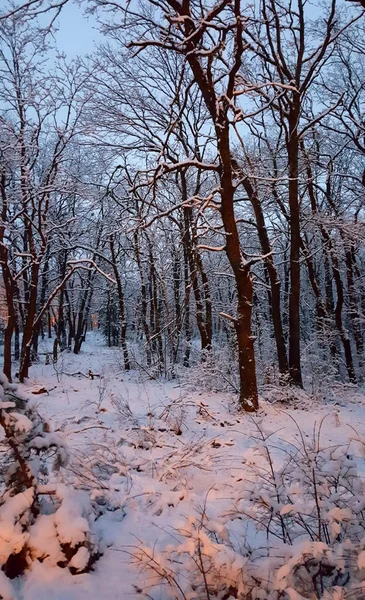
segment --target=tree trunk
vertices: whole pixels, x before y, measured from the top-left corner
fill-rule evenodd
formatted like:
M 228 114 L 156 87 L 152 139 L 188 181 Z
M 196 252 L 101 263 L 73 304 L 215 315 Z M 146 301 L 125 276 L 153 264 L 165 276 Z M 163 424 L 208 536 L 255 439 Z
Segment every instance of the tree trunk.
M 116 281 L 118 297 L 120 318 L 121 326 L 121 345 L 123 353 L 124 363 L 124 367 L 126 371 L 130 371 L 130 363 L 128 350 L 126 338 L 127 330 L 127 326 L 125 306 L 124 294 L 121 280 L 118 268 L 116 263 L 116 259 L 114 243 L 114 239 L 112 236 L 109 243 L 111 252 L 112 264 L 114 275 Z
M 59 292 L 58 311 L 56 326 L 56 331 L 59 347 L 61 351 L 65 350 L 67 346 L 67 340 L 65 319 L 64 306 L 65 290 L 63 285 Z M 67 258 L 67 251 L 63 250 L 59 258 L 59 276 L 61 281 L 63 280 L 66 274 Z
M 146 341 L 146 357 L 147 366 L 148 368 L 151 364 L 150 333 L 147 320 L 147 291 L 144 272 L 143 271 L 141 257 L 138 234 L 139 233 L 135 232 L 134 237 L 134 249 L 141 282 L 141 316 L 142 326 Z
M 5 169 L 1 175 L 0 186 L 1 190 L 2 208 L 0 228 L 0 256 L 7 308 L 7 318 L 4 336 L 4 356 L 3 371 L 10 383 L 12 380 L 11 370 L 12 366 L 12 337 L 15 324 L 14 289 L 14 282 L 8 260 L 8 249 L 4 242 L 5 230 L 7 215 L 7 203 Z
M 254 339 L 251 332 L 251 322 L 253 291 L 252 281 L 249 264 L 245 264 L 240 245 L 236 221 L 234 213 L 234 187 L 232 181 L 232 170 L 229 137 L 229 126 L 226 114 L 221 114 L 216 127 L 217 140 L 221 163 L 220 181 L 221 187 L 221 214 L 226 236 L 226 253 L 235 277 L 237 293 L 237 313 L 234 323 L 237 337 L 240 381 L 240 400 L 242 408 L 247 411 L 252 411 L 258 409 L 258 396 L 255 363 L 254 346 Z
M 302 387 L 302 382 L 300 348 L 300 293 L 301 289 L 300 274 L 300 215 L 298 170 L 299 158 L 299 145 L 298 130 L 300 107 L 300 101 L 298 92 L 293 92 L 294 98 L 290 109 L 289 122 L 289 136 L 287 142 L 288 168 L 289 182 L 290 234 L 290 282 L 289 305 L 289 367 L 290 379 L 293 384 Z
M 259 239 L 262 251 L 264 255 L 270 255 L 265 258 L 265 263 L 270 284 L 271 296 L 271 304 L 270 306 L 278 359 L 279 371 L 283 376 L 287 376 L 288 372 L 288 364 L 286 347 L 281 314 L 281 302 L 280 281 L 271 253 L 271 249 L 262 207 L 258 197 L 249 181 L 246 177 L 243 181 L 243 185 L 252 205 L 255 215 Z
M 185 287 L 184 304 L 184 319 L 185 341 L 185 351 L 184 355 L 183 364 L 185 367 L 189 367 L 190 356 L 191 346 L 191 339 L 190 316 L 190 293 L 191 287 L 189 275 L 189 263 L 188 259 L 187 250 L 184 245 L 184 283 Z
M 202 352 L 211 350 L 212 338 L 212 326 L 211 303 L 208 279 L 204 270 L 198 250 L 194 247 L 194 243 L 192 237 L 192 208 L 184 206 L 183 211 L 184 228 L 182 240 L 187 256 L 189 265 L 191 282 L 196 306 L 196 320 L 201 342 L 201 348 Z M 181 172 L 181 179 L 182 201 L 186 202 L 188 198 L 185 172 Z M 198 272 L 202 276 L 204 304 L 199 284 Z M 205 355 L 203 354 L 203 360 Z
M 326 251 L 330 256 L 332 264 L 332 272 L 337 294 L 337 301 L 334 311 L 335 321 L 343 347 L 348 375 L 350 382 L 355 383 L 357 381 L 354 367 L 350 340 L 342 319 L 342 313 L 344 302 L 344 292 L 343 285 L 340 273 L 338 256 L 333 246 L 330 234 L 325 226 L 320 222 L 319 226 Z M 318 210 L 317 201 L 313 185 L 313 179 L 311 166 L 308 155 L 305 152 L 304 143 L 301 143 L 301 148 L 306 158 L 306 167 L 308 179 L 308 192 L 310 197 L 312 210 L 313 214 L 318 214 Z M 333 205 L 331 194 L 331 187 L 329 178 L 328 177 L 326 188 L 326 195 L 329 203 Z M 325 286 L 330 285 L 331 289 L 327 291 L 332 295 L 332 285 L 330 281 Z
M 151 300 L 150 305 L 151 327 L 153 334 L 153 342 L 156 346 L 158 357 L 158 370 L 161 374 L 165 364 L 163 348 L 163 342 L 160 321 L 160 315 L 158 294 L 157 276 L 151 241 L 148 239 L 150 271 L 150 292 Z
M 359 311 L 358 307 L 356 290 L 354 278 L 354 267 L 353 260 L 355 256 L 354 252 L 352 253 L 348 243 L 344 239 L 345 249 L 346 275 L 347 277 L 347 287 L 349 303 L 349 309 L 348 314 L 351 320 L 356 348 L 360 370 L 362 365 L 364 347 L 362 331 L 361 328 Z
M 19 378 L 22 383 L 28 377 L 29 373 L 30 359 L 31 346 L 34 330 L 33 326 L 37 310 L 37 298 L 39 269 L 39 263 L 34 256 L 33 259 L 32 257 L 33 263 L 31 269 L 31 277 L 29 293 L 29 299 L 23 332 L 22 348 L 21 355 L 21 362 L 19 374 Z
M 74 347 L 73 351 L 76 355 L 80 352 L 82 344 L 84 340 L 84 336 L 85 318 L 88 312 L 87 308 L 89 305 L 89 297 L 91 293 L 92 287 L 92 281 L 94 277 L 95 271 L 89 271 L 86 279 L 85 286 L 82 296 L 79 308 L 77 315 L 77 325 L 75 329 L 74 342 Z

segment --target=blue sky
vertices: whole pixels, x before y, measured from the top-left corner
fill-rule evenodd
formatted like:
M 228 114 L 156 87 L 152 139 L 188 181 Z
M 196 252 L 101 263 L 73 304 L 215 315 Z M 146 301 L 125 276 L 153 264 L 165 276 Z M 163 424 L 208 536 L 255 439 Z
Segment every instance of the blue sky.
M 74 2 L 68 2 L 62 10 L 60 15 L 56 22 L 58 29 L 55 36 L 58 49 L 67 54 L 71 59 L 78 55 L 82 55 L 92 53 L 97 44 L 101 42 L 103 36 L 99 32 L 95 18 L 84 14 L 84 10 Z

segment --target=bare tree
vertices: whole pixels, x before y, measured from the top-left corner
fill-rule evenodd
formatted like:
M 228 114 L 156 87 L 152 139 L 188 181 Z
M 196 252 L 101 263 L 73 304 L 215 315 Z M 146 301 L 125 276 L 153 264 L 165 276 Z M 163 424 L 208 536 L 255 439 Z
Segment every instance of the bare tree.
M 250 269 L 253 262 L 242 250 L 234 211 L 234 198 L 236 187 L 236 175 L 232 165 L 232 151 L 230 137 L 230 122 L 235 113 L 234 97 L 237 91 L 236 85 L 245 47 L 242 40 L 244 18 L 239 0 L 231 3 L 225 0 L 208 9 L 198 2 L 186 1 L 181 4 L 174 0 L 166 0 L 156 4 L 157 14 L 153 14 L 152 2 L 146 9 L 137 14 L 128 8 L 125 15 L 133 25 L 134 20 L 141 25 L 142 39 L 129 42 L 138 52 L 145 48 L 153 46 L 183 56 L 185 62 L 189 67 L 193 77 L 192 83 L 199 88 L 214 128 L 214 142 L 217 152 L 217 163 L 213 165 L 198 165 L 216 171 L 220 184 L 211 195 L 210 205 L 217 203 L 216 196 L 220 199 L 218 208 L 223 222 L 225 237 L 224 247 L 236 281 L 237 299 L 237 316 L 228 318 L 234 323 L 237 336 L 241 392 L 240 397 L 242 408 L 246 410 L 255 410 L 258 405 L 258 399 L 255 366 L 254 341 L 251 331 L 251 318 L 253 293 Z M 147 38 L 144 34 L 144 28 L 147 23 L 151 31 L 151 37 Z M 196 160 L 189 162 L 185 161 L 185 166 L 195 167 Z M 178 165 L 174 165 L 167 170 L 176 169 Z M 166 171 L 166 167 L 162 165 L 162 171 Z
M 301 290 L 300 275 L 301 220 L 300 208 L 301 204 L 300 191 L 300 142 L 310 129 L 324 117 L 335 105 L 314 115 L 307 109 L 311 90 L 333 54 L 336 43 L 346 29 L 357 20 L 359 16 L 349 17 L 341 27 L 337 27 L 337 9 L 336 0 L 332 1 L 323 15 L 323 21 L 314 29 L 304 2 L 300 0 L 294 5 L 290 4 L 279 5 L 273 0 L 264 0 L 261 10 L 262 18 L 244 31 L 244 40 L 257 58 L 261 60 L 261 70 L 254 69 L 251 75 L 246 67 L 242 71 L 243 84 L 253 91 L 257 88 L 260 95 L 259 111 L 264 104 L 273 111 L 274 122 L 281 128 L 284 134 L 287 160 L 288 194 L 288 209 L 290 232 L 290 286 L 289 309 L 289 368 L 291 380 L 295 385 L 302 385 L 300 345 L 300 294 Z M 256 85 L 258 81 L 262 82 L 260 86 Z
M 63 172 L 65 151 L 77 133 L 78 123 L 83 101 L 80 96 L 81 82 L 77 66 L 60 64 L 53 79 L 46 75 L 42 55 L 47 50 L 45 35 L 42 30 L 30 27 L 20 16 L 16 15 L 1 23 L 1 65 L 2 77 L 1 98 L 3 103 L 1 124 L 7 133 L 7 142 L 2 152 L 7 155 L 7 162 L 2 165 L 2 243 L 2 265 L 5 283 L 14 298 L 14 280 L 18 281 L 23 294 L 22 307 L 24 318 L 20 373 L 21 380 L 28 376 L 31 348 L 36 323 L 43 306 L 39 306 L 39 291 L 42 266 L 48 259 L 49 245 L 55 232 L 59 228 L 48 221 L 49 212 L 57 194 L 64 184 Z M 10 373 L 9 357 L 11 342 L 11 331 L 14 324 L 14 311 L 10 302 L 9 323 L 5 367 L 8 377 Z M 10 261 L 9 243 L 16 248 Z

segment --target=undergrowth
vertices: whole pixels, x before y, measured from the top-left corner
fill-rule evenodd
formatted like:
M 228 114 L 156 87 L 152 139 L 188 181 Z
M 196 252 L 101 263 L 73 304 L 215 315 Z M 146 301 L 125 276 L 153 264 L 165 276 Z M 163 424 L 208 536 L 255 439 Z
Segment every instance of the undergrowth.
M 359 460 L 363 460 L 358 451 L 360 446 L 363 456 L 364 442 L 356 433 L 345 444 L 323 445 L 321 433 L 324 419 L 314 427 L 311 438 L 306 437 L 296 422 L 299 441 L 291 443 L 286 449 L 271 441 L 272 433 L 266 433 L 257 420 L 253 419 L 256 460 L 247 463 L 242 487 L 236 490 L 229 510 L 217 520 L 209 514 L 209 493 L 203 507 L 194 515 L 187 519 L 184 527 L 171 531 L 171 544 L 162 550 L 142 544 L 127 549 L 135 566 L 143 573 L 148 585 L 136 589 L 144 598 L 156 599 L 161 586 L 169 590 L 168 597 L 175 600 L 359 600 L 365 598 L 365 488 L 364 481 L 358 470 Z

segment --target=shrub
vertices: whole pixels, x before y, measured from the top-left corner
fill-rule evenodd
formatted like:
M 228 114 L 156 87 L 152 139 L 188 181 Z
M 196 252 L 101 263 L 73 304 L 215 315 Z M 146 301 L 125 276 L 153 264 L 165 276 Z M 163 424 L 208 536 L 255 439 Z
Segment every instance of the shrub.
M 0 597 L 11 598 L 11 579 L 22 574 L 33 559 L 48 560 L 60 566 L 66 566 L 74 573 L 87 570 L 98 555 L 97 542 L 91 531 L 93 512 L 87 494 L 59 483 L 57 477 L 58 470 L 67 463 L 68 457 L 67 449 L 60 437 L 50 430 L 49 425 L 40 417 L 31 401 L 22 395 L 15 385 L 9 383 L 5 377 L 0 376 L 0 415 L 1 455 L 0 462 L 2 477 L 0 484 Z
M 161 550 L 142 546 L 131 551 L 134 562 L 151 576 L 149 589 L 140 591 L 152 597 L 157 585 L 168 585 L 171 591 L 171 598 L 185 600 L 315 600 L 358 600 L 365 597 L 365 486 L 351 451 L 353 441 L 350 437 L 346 445 L 323 446 L 321 442 L 322 422 L 314 428 L 312 439 L 307 440 L 298 426 L 299 443 L 279 448 L 254 419 L 257 430 L 255 437 L 257 460 L 245 466 L 244 487 L 238 491 L 231 507 L 218 523 L 209 517 L 208 502 L 196 517 L 188 519 L 184 528 L 172 531 L 176 542 Z

